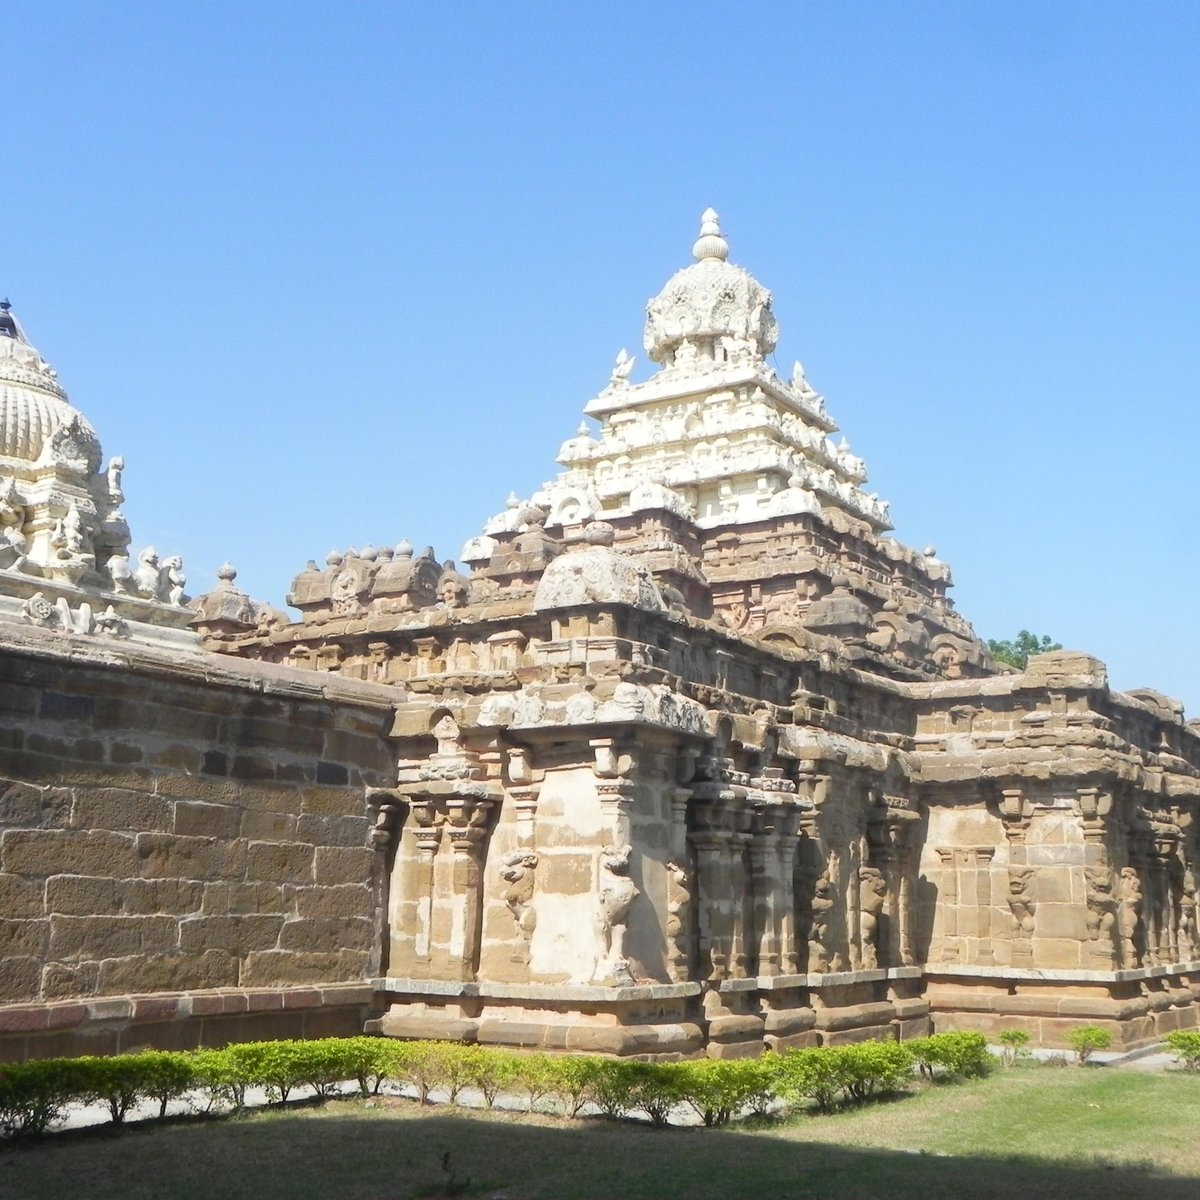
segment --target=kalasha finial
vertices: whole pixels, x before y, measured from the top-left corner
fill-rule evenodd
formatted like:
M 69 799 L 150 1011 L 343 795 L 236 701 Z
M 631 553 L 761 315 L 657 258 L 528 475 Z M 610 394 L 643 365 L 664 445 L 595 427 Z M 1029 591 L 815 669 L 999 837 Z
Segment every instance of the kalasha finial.
M 705 210 L 701 218 L 700 236 L 693 246 L 693 256 L 697 261 L 710 260 L 726 261 L 729 251 L 728 244 L 721 233 L 718 214 L 710 207 Z
M 11 310 L 12 305 L 9 299 L 6 297 L 2 300 L 0 300 L 0 311 L 7 313 Z
M 217 577 L 223 583 L 231 585 L 237 576 L 237 570 L 231 563 L 226 562 L 217 568 Z

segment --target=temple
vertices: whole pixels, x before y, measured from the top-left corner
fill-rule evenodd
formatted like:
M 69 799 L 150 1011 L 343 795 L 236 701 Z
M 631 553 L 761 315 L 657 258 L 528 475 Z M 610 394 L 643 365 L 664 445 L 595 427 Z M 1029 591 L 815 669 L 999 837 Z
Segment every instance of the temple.
M 288 597 L 294 620 L 244 594 L 226 565 L 213 592 L 189 600 L 180 561 L 145 549 L 131 565 L 118 458 L 102 470 L 99 442 L 5 306 L 0 318 L 0 812 L 0 910 L 8 969 L 0 998 L 0 1055 L 360 1031 L 639 1056 L 730 1056 L 864 1037 L 912 1037 L 934 1029 L 1025 1030 L 1050 1046 L 1081 1022 L 1105 1026 L 1129 1048 L 1197 1024 L 1200 1002 L 1196 878 L 1200 735 L 1169 696 L 1110 689 L 1103 664 L 1077 651 L 1037 655 L 1022 672 L 997 664 L 950 599 L 948 566 L 889 537 L 890 513 L 799 362 L 784 379 L 768 361 L 780 336 L 769 290 L 731 261 L 716 213 L 705 211 L 691 258 L 646 308 L 646 372 L 625 349 L 558 458 L 560 473 L 525 498 L 513 495 L 452 562 L 403 543 L 335 552 L 297 574 Z

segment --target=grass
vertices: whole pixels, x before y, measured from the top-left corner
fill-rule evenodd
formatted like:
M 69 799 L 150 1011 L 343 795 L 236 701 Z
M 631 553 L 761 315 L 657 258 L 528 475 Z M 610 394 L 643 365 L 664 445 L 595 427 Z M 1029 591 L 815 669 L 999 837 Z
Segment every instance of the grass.
M 1109 1069 L 1057 1070 L 1021 1067 L 959 1086 L 922 1086 L 906 1097 L 829 1117 L 802 1116 L 757 1128 L 653 1130 L 638 1124 L 427 1108 L 405 1101 L 350 1101 L 282 1109 L 222 1120 L 188 1120 L 133 1129 L 119 1135 L 98 1131 L 63 1134 L 0 1154 L 1 1200 L 233 1200 L 416 1200 L 453 1195 L 514 1200 L 667 1200 L 698 1195 L 792 1200 L 836 1196 L 853 1200 L 1070 1199 L 1193 1200 L 1200 1194 L 1200 1080 L 1193 1075 Z

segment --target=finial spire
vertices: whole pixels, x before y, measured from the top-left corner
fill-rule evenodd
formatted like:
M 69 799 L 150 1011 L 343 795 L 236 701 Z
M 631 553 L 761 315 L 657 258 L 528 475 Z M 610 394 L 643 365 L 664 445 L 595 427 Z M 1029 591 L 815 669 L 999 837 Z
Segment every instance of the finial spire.
M 705 210 L 701 218 L 700 236 L 693 246 L 693 256 L 698 262 L 708 259 L 722 261 L 727 259 L 729 251 L 728 244 L 721 233 L 718 214 L 710 207 Z
M 11 303 L 6 296 L 0 303 L 0 335 L 21 341 L 25 340 L 24 334 L 15 316 L 11 311 L 12 307 Z

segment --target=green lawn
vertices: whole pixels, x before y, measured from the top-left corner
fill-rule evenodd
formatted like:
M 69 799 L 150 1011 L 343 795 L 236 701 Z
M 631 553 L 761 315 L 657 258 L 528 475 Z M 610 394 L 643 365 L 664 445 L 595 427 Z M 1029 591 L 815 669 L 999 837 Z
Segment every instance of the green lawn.
M 349 1102 L 262 1112 L 239 1118 L 136 1127 L 118 1135 L 96 1131 L 63 1134 L 0 1154 L 0 1197 L 4 1200 L 225 1200 L 407 1200 L 445 1195 L 447 1183 L 469 1183 L 461 1195 L 514 1200 L 664 1200 L 699 1197 L 765 1200 L 834 1196 L 865 1200 L 934 1200 L 969 1197 L 1023 1200 L 1120 1197 L 1124 1200 L 1196 1200 L 1200 1195 L 1200 1076 L 1127 1070 L 1022 1067 L 965 1085 L 922 1087 L 906 1098 L 828 1117 L 800 1117 L 759 1128 L 653 1130 L 643 1126 L 426 1108 L 407 1101 Z M 440 1167 L 449 1150 L 451 1175 Z

